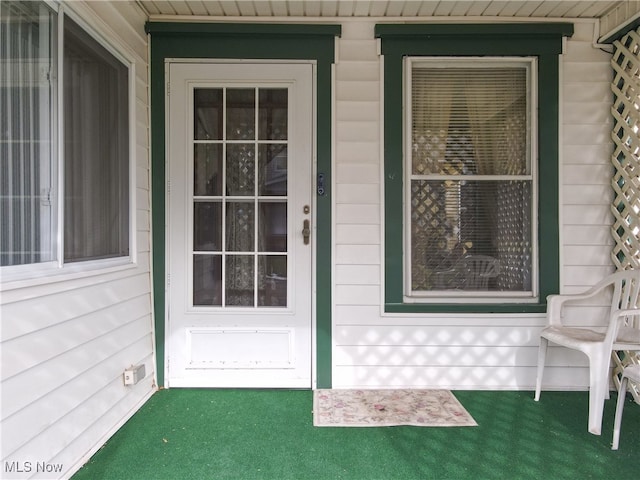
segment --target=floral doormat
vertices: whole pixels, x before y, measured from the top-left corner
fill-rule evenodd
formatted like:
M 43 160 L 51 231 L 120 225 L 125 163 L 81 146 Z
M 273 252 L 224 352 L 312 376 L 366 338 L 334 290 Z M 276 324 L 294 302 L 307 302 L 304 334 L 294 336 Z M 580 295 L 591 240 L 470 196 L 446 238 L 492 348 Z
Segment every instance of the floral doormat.
M 378 390 L 359 389 L 357 390 L 322 389 L 314 391 L 314 426 L 323 427 L 372 427 L 406 425 L 429 427 L 473 426 L 478 426 L 474 420 L 449 390 L 408 389 Z

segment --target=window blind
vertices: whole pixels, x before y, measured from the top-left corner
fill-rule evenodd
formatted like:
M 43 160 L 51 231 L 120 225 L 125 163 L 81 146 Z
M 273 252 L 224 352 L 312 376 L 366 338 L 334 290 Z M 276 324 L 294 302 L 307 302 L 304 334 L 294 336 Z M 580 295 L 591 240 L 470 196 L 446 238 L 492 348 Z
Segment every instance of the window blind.
M 412 291 L 457 290 L 527 291 L 531 289 L 532 236 L 532 181 L 530 163 L 530 111 L 528 85 L 528 71 L 526 66 L 492 65 L 475 66 L 463 61 L 436 63 L 414 63 L 411 73 L 411 172 L 410 176 L 411 262 Z M 482 258 L 489 272 L 482 280 L 469 269 L 478 266 Z
M 528 157 L 527 84 L 527 70 L 523 67 L 477 68 L 469 66 L 462 68 L 441 68 L 430 66 L 414 66 L 412 73 L 411 104 L 412 110 L 412 137 L 415 151 L 412 174 L 439 175 L 520 175 L 530 173 Z

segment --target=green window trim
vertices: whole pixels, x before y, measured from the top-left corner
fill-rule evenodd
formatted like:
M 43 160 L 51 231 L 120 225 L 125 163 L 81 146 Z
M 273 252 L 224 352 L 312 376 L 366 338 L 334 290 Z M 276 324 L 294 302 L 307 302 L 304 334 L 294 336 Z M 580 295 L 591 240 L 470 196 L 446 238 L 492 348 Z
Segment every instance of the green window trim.
M 384 136 L 385 288 L 384 312 L 413 313 L 536 313 L 546 311 L 546 296 L 559 292 L 559 164 L 559 55 L 562 51 L 562 38 L 573 35 L 573 23 L 534 23 L 504 24 L 377 24 L 374 35 L 381 40 L 381 52 L 384 57 Z M 403 226 L 403 193 L 403 60 L 404 56 L 512 56 L 536 56 L 538 63 L 537 97 L 538 101 L 538 193 L 539 303 L 494 303 L 461 304 L 451 303 L 404 303 Z
M 148 22 L 144 30 L 150 35 L 151 55 L 151 134 L 152 164 L 151 168 L 152 214 L 152 253 L 157 371 L 159 385 L 164 385 L 165 342 L 165 277 L 165 229 L 165 187 L 166 183 L 165 160 L 165 60 L 169 58 L 182 58 L 298 60 L 316 60 L 316 102 L 317 170 L 325 175 L 326 185 L 331 185 L 331 130 L 332 65 L 334 61 L 335 38 L 341 34 L 341 25 L 312 24 L 306 25 L 295 24 Z M 317 287 L 316 302 L 316 379 L 318 388 L 331 388 L 331 281 L 331 265 L 322 259 L 331 258 L 331 191 L 325 188 L 325 194 L 316 198 L 317 242 L 316 283 Z

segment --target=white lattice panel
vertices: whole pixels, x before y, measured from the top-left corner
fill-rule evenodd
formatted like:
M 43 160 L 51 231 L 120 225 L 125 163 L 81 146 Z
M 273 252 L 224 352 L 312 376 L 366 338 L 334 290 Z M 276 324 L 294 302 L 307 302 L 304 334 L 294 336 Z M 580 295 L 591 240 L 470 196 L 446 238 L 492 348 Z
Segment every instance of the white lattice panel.
M 612 258 L 618 270 L 640 268 L 640 97 L 640 36 L 638 31 L 633 31 L 614 43 L 615 51 L 611 64 L 615 74 L 612 83 L 614 100 L 611 112 L 614 118 L 614 125 L 612 136 L 615 146 L 612 159 L 615 171 L 612 184 L 615 194 L 612 209 L 615 219 L 612 232 L 615 243 Z M 640 358 L 637 353 L 625 352 L 614 352 L 612 359 L 614 370 L 614 382 L 619 388 L 621 372 L 626 365 L 640 363 Z M 640 385 L 634 384 L 629 387 L 636 402 L 640 404 Z

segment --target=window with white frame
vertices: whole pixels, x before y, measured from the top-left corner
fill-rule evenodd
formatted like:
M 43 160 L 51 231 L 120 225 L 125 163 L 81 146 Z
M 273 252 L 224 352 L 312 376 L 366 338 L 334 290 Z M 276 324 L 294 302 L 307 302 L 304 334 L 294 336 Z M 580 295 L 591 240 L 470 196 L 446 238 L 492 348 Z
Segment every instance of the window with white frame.
M 407 301 L 440 301 L 444 298 L 483 300 L 520 301 L 535 296 L 537 219 L 535 151 L 535 108 L 532 84 L 535 77 L 535 61 L 531 58 L 461 58 L 444 58 L 406 57 L 405 62 L 406 119 L 405 124 L 405 295 Z
M 0 1 L 1 34 L 0 39 L 0 156 L 2 161 L 0 217 L 0 265 L 4 271 L 37 264 L 58 267 L 68 263 L 108 259 L 129 259 L 130 251 L 130 66 L 118 58 L 66 14 L 55 11 L 45 2 Z

